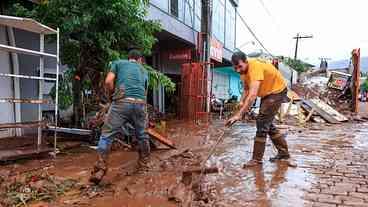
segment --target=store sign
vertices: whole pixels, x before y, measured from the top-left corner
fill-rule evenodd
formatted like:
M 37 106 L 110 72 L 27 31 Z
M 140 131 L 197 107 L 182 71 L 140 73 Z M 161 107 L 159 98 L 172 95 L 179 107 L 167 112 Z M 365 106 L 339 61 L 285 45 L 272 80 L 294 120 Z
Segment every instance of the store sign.
M 223 54 L 223 47 L 222 43 L 217 40 L 216 38 L 212 37 L 211 40 L 210 55 L 211 59 L 216 60 L 214 61 L 222 62 Z
M 180 49 L 176 50 L 173 50 L 168 52 L 168 58 L 169 60 L 182 61 L 187 61 L 192 59 L 192 56 L 191 49 Z
M 344 90 L 347 86 L 350 80 L 351 80 L 351 76 L 352 75 L 339 72 L 332 72 L 328 83 L 328 87 L 340 90 Z

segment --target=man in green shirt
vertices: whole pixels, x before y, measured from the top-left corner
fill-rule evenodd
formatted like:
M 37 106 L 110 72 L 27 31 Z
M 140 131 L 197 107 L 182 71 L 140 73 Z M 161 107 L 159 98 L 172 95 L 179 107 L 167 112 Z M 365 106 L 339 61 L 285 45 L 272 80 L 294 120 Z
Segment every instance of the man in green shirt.
M 115 135 L 122 132 L 122 127 L 126 122 L 130 122 L 135 129 L 135 134 L 138 140 L 138 151 L 139 155 L 138 164 L 138 171 L 142 171 L 147 170 L 148 166 L 150 151 L 149 136 L 146 134 L 145 129 L 147 124 L 146 115 L 146 92 L 148 81 L 148 76 L 147 72 L 142 65 L 142 54 L 137 50 L 131 50 L 128 55 L 128 60 L 120 60 L 114 61 L 111 65 L 111 69 L 105 80 L 105 85 L 109 93 L 112 94 L 112 102 L 109 111 L 105 120 L 97 150 L 99 157 L 91 174 L 90 181 L 97 184 L 100 182 L 106 173 L 107 169 L 107 158 Z

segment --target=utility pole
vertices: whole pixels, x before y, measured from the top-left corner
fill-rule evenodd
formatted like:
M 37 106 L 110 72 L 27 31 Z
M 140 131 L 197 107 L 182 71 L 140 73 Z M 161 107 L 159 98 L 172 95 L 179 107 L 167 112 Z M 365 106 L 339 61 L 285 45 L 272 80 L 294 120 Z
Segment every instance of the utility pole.
M 212 26 L 212 12 L 213 0 L 202 0 L 202 36 L 204 41 L 203 50 L 203 56 L 201 60 L 205 63 L 205 65 L 207 72 L 207 92 L 206 111 L 210 113 L 211 92 L 212 88 L 211 84 L 212 80 L 212 75 L 210 61 L 211 61 L 210 52 L 211 48 Z
M 299 40 L 301 39 L 314 38 L 312 37 L 314 36 L 310 35 L 301 36 L 298 32 L 296 37 L 293 37 L 293 39 L 296 39 L 295 53 L 294 57 L 295 61 L 297 58 L 298 48 Z

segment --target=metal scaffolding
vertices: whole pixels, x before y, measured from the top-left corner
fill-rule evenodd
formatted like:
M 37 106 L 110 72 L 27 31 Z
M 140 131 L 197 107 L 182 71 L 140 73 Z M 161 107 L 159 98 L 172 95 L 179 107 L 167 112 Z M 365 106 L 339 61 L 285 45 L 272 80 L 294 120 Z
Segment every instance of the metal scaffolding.
M 34 33 L 39 34 L 40 38 L 40 51 L 36 51 L 18 47 L 0 44 L 0 50 L 17 54 L 22 54 L 39 57 L 40 62 L 39 65 L 39 76 L 30 76 L 18 74 L 8 74 L 0 73 L 0 77 L 5 77 L 19 79 L 31 79 L 39 82 L 39 94 L 38 99 L 21 99 L 18 97 L 0 98 L 0 103 L 10 103 L 17 104 L 21 103 L 38 104 L 38 120 L 30 122 L 24 122 L 6 123 L 0 124 L 0 128 L 38 128 L 37 137 L 37 151 L 40 151 L 42 146 L 42 128 L 48 125 L 46 124 L 42 117 L 42 104 L 47 104 L 50 102 L 43 99 L 43 85 L 45 80 L 50 81 L 56 81 L 55 108 L 55 120 L 54 127 L 57 128 L 58 124 L 58 108 L 59 76 L 59 67 L 60 63 L 59 54 L 60 39 L 59 34 L 59 28 L 55 30 L 40 23 L 32 19 L 1 15 L 0 16 L 0 25 L 27 31 Z M 45 57 L 54 58 L 56 59 L 56 78 L 50 78 L 44 77 Z M 56 35 L 57 45 L 56 54 L 50 54 L 45 52 L 45 35 Z M 56 155 L 57 132 L 55 129 L 54 136 L 54 151 Z

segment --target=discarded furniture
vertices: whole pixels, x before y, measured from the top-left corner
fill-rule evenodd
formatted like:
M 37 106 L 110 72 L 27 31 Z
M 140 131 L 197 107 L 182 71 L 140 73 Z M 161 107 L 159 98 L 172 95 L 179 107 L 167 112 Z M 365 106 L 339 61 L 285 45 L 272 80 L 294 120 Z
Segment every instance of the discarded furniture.
M 301 105 L 301 107 L 309 113 L 313 111 L 319 115 L 325 120 L 330 123 L 335 124 L 337 124 L 348 120 L 345 116 L 338 112 L 330 106 L 319 99 L 314 99 L 306 100 L 302 100 Z
M 343 91 L 347 86 L 348 87 L 351 81 L 352 77 L 352 75 L 345 73 L 334 71 L 332 71 L 331 74 L 330 78 L 327 85 L 330 89 L 331 88 Z
M 45 152 L 49 152 L 51 149 L 42 147 L 42 128 L 46 126 L 46 125 L 42 119 L 42 104 L 46 104 L 49 102 L 43 99 L 43 89 L 44 81 L 52 81 L 56 82 L 55 114 L 55 123 L 54 124 L 57 128 L 58 106 L 58 99 L 59 67 L 59 29 L 53 29 L 42 24 L 32 19 L 1 15 L 0 16 L 0 25 L 27 31 L 34 33 L 39 34 L 40 38 L 40 50 L 36 51 L 19 47 L 0 44 L 0 50 L 15 54 L 21 54 L 39 57 L 39 76 L 28 76 L 19 74 L 19 71 L 14 71 L 15 74 L 10 74 L 0 73 L 0 77 L 19 79 L 29 79 L 38 81 L 39 85 L 39 94 L 38 99 L 20 99 L 20 95 L 15 93 L 14 97 L 0 97 L 0 103 L 11 103 L 16 105 L 21 103 L 38 104 L 38 120 L 31 122 L 21 122 L 0 124 L 0 128 L 38 128 L 37 134 L 37 145 L 35 149 L 30 149 L 11 152 L 6 152 L 0 153 L 0 160 L 4 160 L 11 159 L 11 155 L 14 154 L 18 157 L 28 157 L 26 156 Z M 45 57 L 56 59 L 55 69 L 56 73 L 56 78 L 49 78 L 44 76 Z M 45 52 L 45 35 L 56 35 L 57 45 L 56 54 L 52 54 Z M 54 137 L 54 152 L 56 152 L 56 143 L 57 135 L 55 130 Z

